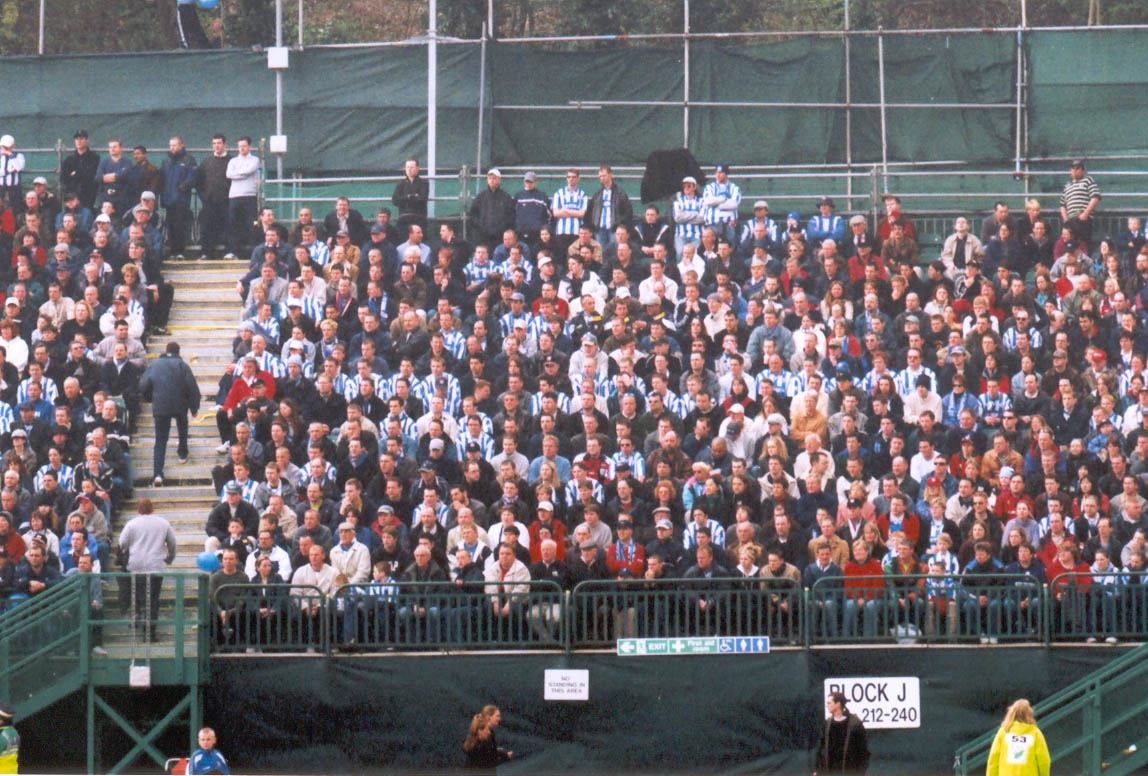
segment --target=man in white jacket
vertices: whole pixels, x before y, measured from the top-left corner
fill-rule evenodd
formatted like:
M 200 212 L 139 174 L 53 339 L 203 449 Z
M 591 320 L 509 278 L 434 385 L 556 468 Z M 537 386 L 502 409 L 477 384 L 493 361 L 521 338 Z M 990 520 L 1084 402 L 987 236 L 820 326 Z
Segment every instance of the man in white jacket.
M 251 139 L 245 135 L 237 141 L 238 155 L 230 159 L 227 166 L 227 177 L 230 181 L 227 232 L 228 258 L 232 259 L 238 256 L 248 257 L 252 247 L 250 240 L 258 210 L 257 199 L 261 162 L 259 158 L 251 153 Z

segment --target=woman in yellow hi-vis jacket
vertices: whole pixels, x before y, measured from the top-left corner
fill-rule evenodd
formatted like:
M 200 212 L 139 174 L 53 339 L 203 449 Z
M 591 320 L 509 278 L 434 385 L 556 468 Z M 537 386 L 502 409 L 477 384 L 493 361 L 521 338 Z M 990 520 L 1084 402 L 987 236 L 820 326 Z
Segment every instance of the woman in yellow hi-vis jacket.
M 13 710 L 7 705 L 0 701 L 0 774 L 18 774 L 19 736 L 12 724 L 14 716 Z
M 991 747 L 986 770 L 987 776 L 1048 776 L 1050 772 L 1050 755 L 1044 736 L 1037 727 L 1032 707 L 1026 699 L 1019 699 L 1010 706 Z

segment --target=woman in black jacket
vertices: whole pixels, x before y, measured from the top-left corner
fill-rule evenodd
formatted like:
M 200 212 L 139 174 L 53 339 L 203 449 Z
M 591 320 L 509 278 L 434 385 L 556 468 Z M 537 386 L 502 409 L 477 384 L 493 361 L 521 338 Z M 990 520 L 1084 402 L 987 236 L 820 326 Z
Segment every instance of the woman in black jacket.
M 867 769 L 870 755 L 867 743 L 867 734 L 860 718 L 846 710 L 846 698 L 843 693 L 836 691 L 829 694 L 826 705 L 829 713 L 817 752 L 816 768 L 813 774 L 850 774 L 863 775 Z
M 498 747 L 494 731 L 500 720 L 500 711 L 497 707 L 488 705 L 479 713 L 473 716 L 463 748 L 468 769 L 484 772 L 495 772 L 498 765 L 508 761 L 514 754 Z

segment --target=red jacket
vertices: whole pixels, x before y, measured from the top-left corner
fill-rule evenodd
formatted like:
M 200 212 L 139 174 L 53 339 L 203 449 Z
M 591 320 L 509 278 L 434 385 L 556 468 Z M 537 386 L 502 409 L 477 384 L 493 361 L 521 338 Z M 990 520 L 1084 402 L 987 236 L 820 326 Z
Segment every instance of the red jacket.
M 566 560 L 566 548 L 567 530 L 565 524 L 558 520 L 552 519 L 549 525 L 553 541 L 557 544 L 556 557 L 560 560 Z M 541 521 L 535 520 L 528 527 L 530 553 L 533 563 L 541 561 L 541 546 L 540 530 L 542 526 Z
M 1054 592 L 1057 598 L 1074 587 L 1080 590 L 1087 590 L 1091 585 L 1090 566 L 1082 561 L 1071 568 L 1064 568 L 1058 558 L 1046 567 L 1046 576 L 1048 583 L 1054 587 Z M 1079 576 L 1056 579 L 1059 575 L 1070 573 L 1077 573 Z
M 631 561 L 627 563 L 622 559 L 618 541 L 613 541 L 608 550 L 606 563 L 611 573 L 617 576 L 625 569 L 629 569 L 631 578 L 641 578 L 645 568 L 645 554 L 643 546 L 635 541 L 634 546 L 634 553 Z
M 242 377 L 237 377 L 230 388 L 223 406 L 227 411 L 234 409 L 247 398 L 253 394 L 251 387 Z M 275 379 L 270 373 L 264 370 L 259 370 L 254 377 L 264 380 L 267 390 L 266 394 L 268 398 L 275 398 Z
M 861 565 L 852 560 L 847 563 L 843 571 L 846 594 L 848 598 L 865 599 L 870 600 L 883 597 L 882 593 L 885 587 L 884 570 L 880 560 L 871 557 L 867 564 Z M 875 577 L 872 579 L 858 579 L 858 577 Z
M 24 556 L 27 548 L 23 538 L 12 529 L 7 538 L 3 543 L 3 547 L 6 552 L 10 562 L 16 565 Z
M 920 523 L 917 516 L 911 512 L 906 512 L 902 520 L 902 531 L 915 547 L 920 533 Z M 888 543 L 891 525 L 888 512 L 878 517 L 877 524 L 882 536 L 883 541 Z
M 1005 489 L 998 497 L 995 506 L 994 510 L 997 516 L 1001 521 L 1002 525 L 1007 524 L 1008 521 L 1016 517 L 1016 505 L 1022 501 L 1027 503 L 1030 510 L 1030 514 L 1033 513 L 1033 501 L 1030 495 L 1025 491 L 1018 497 L 1013 496 L 1010 490 Z

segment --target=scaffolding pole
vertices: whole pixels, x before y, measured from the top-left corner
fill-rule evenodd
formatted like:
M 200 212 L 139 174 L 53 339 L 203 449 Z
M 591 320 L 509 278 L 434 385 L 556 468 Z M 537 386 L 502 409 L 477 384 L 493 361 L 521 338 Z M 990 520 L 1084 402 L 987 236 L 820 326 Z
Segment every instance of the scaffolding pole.
M 888 154 L 887 131 L 887 122 L 885 92 L 884 39 L 879 33 L 878 38 L 879 94 L 880 120 L 880 130 L 882 154 L 882 170 L 883 186 L 887 191 L 888 181 Z

